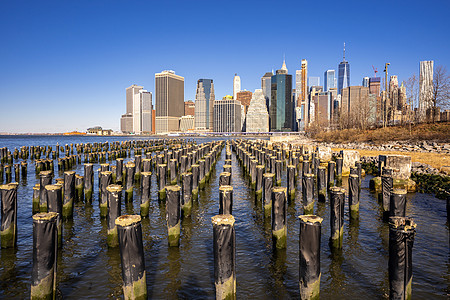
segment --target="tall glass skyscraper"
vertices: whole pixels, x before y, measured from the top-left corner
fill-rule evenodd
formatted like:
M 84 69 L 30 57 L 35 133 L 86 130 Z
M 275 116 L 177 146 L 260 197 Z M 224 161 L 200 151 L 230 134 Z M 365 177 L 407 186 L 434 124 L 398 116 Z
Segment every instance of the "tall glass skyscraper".
M 344 60 L 344 61 L 339 64 L 339 66 L 338 73 L 339 71 L 338 80 L 338 93 L 341 94 L 342 89 L 348 87 L 350 84 L 350 67 L 347 61 Z
M 213 130 L 213 106 L 215 98 L 213 79 L 199 79 L 197 83 L 196 97 L 195 108 L 195 128 L 201 130 Z
M 270 131 L 292 131 L 294 127 L 294 107 L 292 99 L 292 75 L 287 74 L 287 69 L 284 62 L 282 69 L 276 71 L 276 74 L 271 77 L 271 102 L 269 111 L 270 121 Z
M 332 88 L 337 88 L 336 77 L 335 70 L 328 70 L 324 72 L 324 91 L 328 91 Z

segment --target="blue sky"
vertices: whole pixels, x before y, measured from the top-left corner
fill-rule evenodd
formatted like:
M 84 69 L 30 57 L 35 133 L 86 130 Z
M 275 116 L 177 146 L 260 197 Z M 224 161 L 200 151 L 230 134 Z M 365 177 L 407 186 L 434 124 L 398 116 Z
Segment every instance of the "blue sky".
M 196 81 L 200 78 L 213 78 L 215 85 L 216 99 L 231 93 L 234 73 L 240 74 L 242 88 L 253 91 L 260 86 L 260 77 L 268 71 L 280 69 L 284 54 L 290 75 L 299 68 L 301 59 L 308 59 L 309 76 L 320 76 L 323 84 L 323 71 L 336 68 L 342 59 L 342 43 L 346 42 L 346 58 L 351 65 L 351 85 L 360 85 L 364 76 L 373 76 L 372 65 L 376 66 L 383 77 L 384 62 L 390 62 L 390 74 L 399 75 L 399 81 L 405 80 L 414 73 L 418 75 L 420 60 L 431 60 L 450 69 L 450 1 L 170 1 L 4 1 L 0 2 L 0 101 L 1 107 L 0 132 L 63 132 L 73 130 L 85 131 L 89 127 L 97 125 L 118 130 L 120 117 L 125 111 L 125 88 L 135 83 L 154 93 L 154 74 L 166 69 L 172 69 L 185 78 L 185 99 L 195 99 Z

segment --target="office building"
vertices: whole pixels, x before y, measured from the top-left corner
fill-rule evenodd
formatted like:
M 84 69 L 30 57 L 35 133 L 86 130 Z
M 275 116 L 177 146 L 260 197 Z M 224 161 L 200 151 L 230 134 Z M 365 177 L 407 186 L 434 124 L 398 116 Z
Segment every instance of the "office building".
M 189 101 L 185 101 L 184 116 L 195 116 L 195 103 L 191 100 L 187 100 Z
M 343 61 L 339 64 L 338 69 L 338 93 L 341 94 L 342 89 L 348 87 L 350 84 L 350 68 L 349 64 L 345 59 L 345 42 L 344 44 L 344 50 Z
M 261 89 L 256 89 L 252 97 L 246 116 L 246 132 L 269 132 L 269 116 L 268 111 L 266 107 L 265 97 Z
M 214 84 L 212 79 L 199 79 L 197 82 L 196 98 L 195 107 L 195 126 L 196 130 L 202 130 L 211 131 L 213 126 L 213 108 L 215 97 L 214 88 Z
M 372 77 L 370 78 L 369 79 L 369 90 L 370 94 L 373 94 L 377 96 L 375 97 L 379 97 L 381 93 L 381 78 L 379 77 Z
M 236 73 L 233 80 L 233 97 L 236 101 L 237 93 L 241 91 L 241 82 L 240 78 Z
M 172 71 L 166 70 L 155 74 L 156 119 L 156 134 L 163 134 L 176 131 L 179 131 L 179 122 L 180 118 L 184 113 L 184 77 L 177 75 Z
M 314 86 L 320 86 L 320 77 L 309 77 L 308 80 L 308 85 L 309 89 Z
M 241 128 L 242 124 L 241 119 L 241 106 L 240 102 L 234 99 L 230 96 L 224 98 L 221 100 L 215 100 L 213 109 L 214 113 L 213 131 L 216 132 L 241 132 Z
M 369 81 L 370 81 L 369 77 L 364 77 L 362 82 L 362 86 L 365 87 L 369 87 Z
M 273 73 L 271 72 L 267 72 L 261 79 L 261 86 L 263 94 L 265 98 L 266 103 L 267 111 L 269 110 L 271 94 L 271 78 L 273 75 Z
M 335 70 L 328 70 L 324 72 L 324 91 L 328 91 L 333 88 L 337 88 L 337 86 Z
M 153 109 L 152 102 L 152 93 L 145 90 L 141 90 L 140 93 L 140 104 L 141 110 L 139 114 L 140 114 L 141 118 L 140 123 L 138 126 L 140 126 L 140 131 L 135 131 L 135 133 L 139 132 L 140 133 L 150 134 L 152 131 L 152 113 Z
M 420 61 L 419 88 L 419 104 L 418 113 L 419 121 L 423 122 L 426 121 L 426 117 L 428 112 L 428 115 L 433 107 L 433 73 L 434 61 Z
M 240 101 L 240 103 L 244 106 L 245 112 L 246 115 L 248 108 L 252 99 L 252 92 L 250 91 L 239 91 L 236 96 L 236 100 Z
M 182 132 L 186 132 L 194 130 L 194 116 L 192 115 L 185 115 L 180 118 L 180 131 Z
M 377 109 L 375 103 L 370 102 L 369 95 L 369 88 L 361 86 L 350 86 L 342 90 L 341 100 L 340 115 L 340 122 L 343 128 L 350 128 L 357 127 L 363 129 L 375 124 L 370 124 L 368 121 L 376 119 L 371 116 L 375 116 Z
M 142 86 L 139 86 L 134 84 L 126 89 L 126 112 L 121 118 L 121 131 L 124 133 L 132 133 L 136 134 L 149 133 L 152 131 L 152 93 L 145 90 L 144 91 Z
M 271 77 L 271 102 L 269 111 L 270 121 L 270 131 L 293 131 L 294 113 L 294 106 L 292 100 L 292 75 L 287 74 L 288 72 L 285 62 L 283 60 L 283 65 L 281 69 L 276 71 L 276 74 Z

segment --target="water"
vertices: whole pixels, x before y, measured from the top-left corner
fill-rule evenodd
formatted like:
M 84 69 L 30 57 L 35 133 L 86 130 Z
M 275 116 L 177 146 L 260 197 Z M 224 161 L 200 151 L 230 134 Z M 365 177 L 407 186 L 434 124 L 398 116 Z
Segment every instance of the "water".
M 215 167 L 210 181 L 194 203 L 191 219 L 183 220 L 180 248 L 168 248 L 164 206 L 157 201 L 156 180 L 152 177 L 150 217 L 142 221 L 148 293 L 150 299 L 214 299 L 214 279 L 211 217 L 219 213 L 218 181 L 225 157 L 224 150 Z M 232 184 L 234 188 L 234 202 L 233 213 L 236 220 L 236 258 L 237 298 L 242 299 L 278 299 L 299 298 L 298 278 L 299 268 L 298 251 L 299 217 L 302 213 L 300 186 L 297 186 L 296 199 L 289 204 L 287 217 L 288 231 L 287 250 L 273 253 L 272 248 L 270 223 L 264 220 L 262 208 L 255 203 L 249 184 L 233 153 L 232 173 Z M 346 203 L 343 250 L 339 253 L 331 252 L 328 243 L 330 232 L 328 198 L 325 204 L 316 202 L 314 212 L 324 218 L 322 225 L 321 252 L 321 299 L 351 298 L 356 299 L 368 298 L 373 299 L 387 298 L 389 290 L 388 277 L 388 225 L 382 221 L 380 207 L 375 195 L 369 192 L 368 186 L 371 176 L 363 178 L 359 222 L 349 222 L 348 207 Z M 64 223 L 63 230 L 64 246 L 59 252 L 58 271 L 58 296 L 68 299 L 93 298 L 120 298 L 122 294 L 120 257 L 118 249 L 109 249 L 106 245 L 106 221 L 99 218 L 98 195 L 98 178 L 95 171 L 94 200 L 92 205 L 76 203 L 73 221 Z M 417 299 L 446 299 L 450 284 L 449 228 L 446 222 L 446 203 L 428 194 L 408 194 L 407 215 L 412 217 L 417 224 L 417 232 L 413 250 L 413 297 Z M 37 181 L 34 171 L 34 164 L 29 161 L 27 178 L 21 181 L 18 190 L 18 249 L 0 249 L 0 299 L 29 298 L 31 281 L 32 257 L 32 187 Z M 7 146 L 10 150 L 26 145 L 49 145 L 139 139 L 120 137 L 11 136 L 0 136 L 0 147 Z M 122 208 L 122 213 L 139 213 L 139 190 L 135 189 L 133 204 Z M 197 138 L 198 143 L 209 142 L 212 138 Z M 83 176 L 82 164 L 73 169 Z M 286 171 L 281 184 L 286 187 Z

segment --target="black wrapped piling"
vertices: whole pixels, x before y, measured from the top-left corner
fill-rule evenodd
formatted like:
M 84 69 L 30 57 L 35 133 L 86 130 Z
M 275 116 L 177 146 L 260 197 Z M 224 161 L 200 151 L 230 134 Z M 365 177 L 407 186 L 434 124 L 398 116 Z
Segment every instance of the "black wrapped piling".
M 39 174 L 40 179 L 40 183 L 39 208 L 40 212 L 47 212 L 47 197 L 46 193 L 45 186 L 52 183 L 52 175 L 51 171 L 41 171 Z
M 34 214 L 39 212 L 40 210 L 39 206 L 40 206 L 39 200 L 40 190 L 40 185 L 38 182 L 33 188 L 32 208 L 32 213 Z
M 124 178 L 125 184 L 125 201 L 130 203 L 133 199 L 133 190 L 135 179 L 135 174 L 136 166 L 133 162 L 129 162 L 125 165 L 126 173 L 126 178 Z
M 200 159 L 199 162 L 199 189 L 204 189 L 206 181 L 205 170 L 205 161 L 204 159 Z
M 1 205 L 1 221 L 0 234 L 1 248 L 15 248 L 17 243 L 17 184 L 6 184 L 4 185 L 0 185 Z
M 151 177 L 152 173 L 150 172 L 145 171 L 141 173 L 141 198 L 140 211 L 141 217 L 148 217 L 149 215 L 150 199 Z
M 310 168 L 309 161 L 307 160 L 303 160 L 302 165 L 302 176 L 306 175 L 304 174 L 309 174 L 310 172 Z
M 179 247 L 181 226 L 180 217 L 180 192 L 181 188 L 177 185 L 165 186 L 166 192 L 166 217 L 168 232 L 168 240 L 169 246 Z
M 226 164 L 224 165 L 223 166 L 223 171 L 226 172 L 232 173 L 232 165 L 230 164 Z
M 122 269 L 123 291 L 124 299 L 147 299 L 147 291 L 145 265 L 142 234 L 141 219 L 140 215 L 124 215 L 117 218 L 115 221 L 117 228 L 118 235 Z
M 124 171 L 123 164 L 123 158 L 117 158 L 116 161 L 116 183 L 118 184 L 122 184 L 123 182 Z
M 61 248 L 62 246 L 62 219 L 63 207 L 62 186 L 54 184 L 56 185 L 48 185 L 45 187 L 47 194 L 48 212 L 53 212 L 58 214 L 57 219 L 57 235 L 58 247 Z
M 287 210 L 286 187 L 274 187 L 272 190 L 272 235 L 273 247 L 277 249 L 285 249 L 286 247 L 287 226 L 286 219 L 287 214 Z
M 223 172 L 220 174 L 219 181 L 219 187 L 225 185 L 231 185 L 231 173 L 227 172 Z
M 317 182 L 318 194 L 318 198 L 319 202 L 324 202 L 326 201 L 327 187 L 327 183 L 326 168 L 322 166 L 319 166 L 317 170 Z
M 194 200 L 198 199 L 198 195 L 199 179 L 199 165 L 195 164 L 194 163 L 191 167 L 192 171 L 192 196 L 193 200 Z
M 135 160 L 134 162 L 135 166 L 134 179 L 135 181 L 139 181 L 140 180 L 142 165 L 142 156 L 138 154 L 139 155 L 135 155 Z
M 151 172 L 152 170 L 152 162 L 150 158 L 146 158 L 142 159 L 143 168 L 143 172 Z
M 121 207 L 122 189 L 121 185 L 112 184 L 106 187 L 107 193 L 107 203 L 108 207 L 107 220 L 107 245 L 110 247 L 117 247 L 119 244 L 117 228 L 115 221 L 121 214 Z
M 320 252 L 321 230 L 321 224 L 323 219 L 314 215 L 299 215 L 300 222 L 299 241 L 299 279 L 300 299 L 318 299 L 320 292 L 320 281 L 321 277 L 320 264 Z
M 331 209 L 330 214 L 330 220 L 331 230 L 330 245 L 334 248 L 338 249 L 342 248 L 343 240 L 344 214 L 345 196 L 345 189 L 338 187 L 331 187 L 330 190 L 330 205 Z
M 112 172 L 110 171 L 105 171 L 100 173 L 100 185 L 101 191 L 99 204 L 100 208 L 100 216 L 104 218 L 107 217 L 108 208 L 107 197 L 108 197 L 107 188 L 111 183 L 112 185 Z
M 20 164 L 21 166 L 21 170 L 22 178 L 26 178 L 27 176 L 27 163 L 26 161 L 22 161 Z
M 75 196 L 78 202 L 83 200 L 84 182 L 84 177 L 80 175 L 75 175 Z
M 303 206 L 304 214 L 313 214 L 314 205 L 315 201 L 314 200 L 314 175 L 312 174 L 304 174 L 303 177 L 302 182 L 302 186 Z
M 169 162 L 169 168 L 170 184 L 172 185 L 176 185 L 177 183 L 177 167 L 176 169 L 177 164 L 177 160 L 175 159 L 170 159 Z
M 20 164 L 14 164 L 15 182 L 20 182 Z
M 269 218 L 271 217 L 272 205 L 272 191 L 275 174 L 273 173 L 266 173 L 264 174 L 263 175 L 263 202 L 264 214 L 265 218 Z
M 166 198 L 166 189 L 165 191 L 166 183 L 166 173 L 167 165 L 165 164 L 159 164 L 157 168 L 158 170 L 158 199 L 161 200 L 165 200 Z
M 84 193 L 86 202 L 92 202 L 93 189 L 94 181 L 93 168 L 93 164 L 89 163 L 85 163 L 84 166 Z
M 289 199 L 295 199 L 296 186 L 295 181 L 295 166 L 293 165 L 288 165 L 287 168 L 287 190 Z
M 414 242 L 416 225 L 412 219 L 403 217 L 390 217 L 389 222 L 389 260 L 388 264 L 389 282 L 390 293 L 389 294 L 389 299 L 411 299 L 412 295 L 412 250 Z
M 12 174 L 11 165 L 8 164 L 4 166 L 5 176 L 5 183 L 7 184 L 11 182 L 12 180 Z
M 233 187 L 228 185 L 223 185 L 219 187 L 219 214 L 227 214 L 231 215 L 232 213 L 233 199 Z
M 213 231 L 214 270 L 216 295 L 216 299 L 236 299 L 236 284 L 235 261 L 236 252 L 235 247 L 235 231 L 234 224 L 235 220 L 232 215 L 217 215 L 212 217 Z
M 383 216 L 385 219 L 389 216 L 390 202 L 390 195 L 391 191 L 393 188 L 393 177 L 390 175 L 382 175 L 381 178 L 382 189 L 381 196 L 383 212 Z
M 336 168 L 335 173 L 336 183 L 340 185 L 341 183 L 342 185 L 342 173 L 343 161 L 342 157 L 337 157 L 335 161 L 336 163 Z
M 181 174 L 182 188 L 182 197 L 181 208 L 182 216 L 183 218 L 188 217 L 191 215 L 192 203 L 192 173 L 188 172 L 186 174 L 186 172 Z
M 275 167 L 275 175 L 276 185 L 279 186 L 281 185 L 282 170 L 283 166 L 283 161 L 279 160 L 276 160 Z
M 392 189 L 392 190 L 390 194 L 390 206 L 389 213 L 390 217 L 405 217 L 406 211 L 406 198 L 407 190 L 405 189 Z
M 264 169 L 265 169 L 264 165 L 258 165 L 256 168 L 256 183 L 255 192 L 256 200 L 260 200 L 262 199 L 263 191 L 263 177 Z
M 71 219 L 73 216 L 74 205 L 75 193 L 75 172 L 73 171 L 68 171 L 64 172 L 64 196 L 63 205 L 62 218 L 65 219 Z
M 47 213 L 40 213 L 33 215 L 33 264 L 31 276 L 31 299 L 55 299 L 56 294 L 57 242 L 57 218 L 58 214 L 54 212 Z
M 348 181 L 349 191 L 348 199 L 349 205 L 350 217 L 354 219 L 358 218 L 359 214 L 360 196 L 359 181 L 360 183 L 359 176 L 356 174 L 350 174 L 349 177 Z

